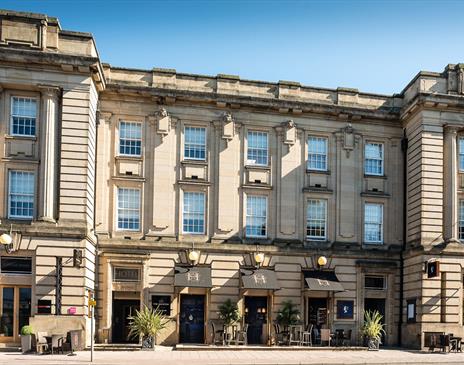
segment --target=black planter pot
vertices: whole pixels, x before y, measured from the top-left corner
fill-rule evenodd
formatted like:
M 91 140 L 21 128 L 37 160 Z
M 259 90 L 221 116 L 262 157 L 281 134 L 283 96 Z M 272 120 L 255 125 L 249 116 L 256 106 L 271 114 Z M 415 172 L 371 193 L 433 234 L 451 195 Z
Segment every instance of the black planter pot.
M 142 350 L 154 350 L 155 348 L 155 342 L 154 337 L 150 336 L 145 336 L 147 337 L 142 338 Z

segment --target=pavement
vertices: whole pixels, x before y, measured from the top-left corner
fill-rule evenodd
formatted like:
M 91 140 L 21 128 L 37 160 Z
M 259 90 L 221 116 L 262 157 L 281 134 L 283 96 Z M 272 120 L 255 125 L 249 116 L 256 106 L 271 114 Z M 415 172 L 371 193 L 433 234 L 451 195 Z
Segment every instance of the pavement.
M 95 352 L 93 364 L 104 365 L 118 365 L 122 364 L 135 365 L 233 365 L 333 365 L 429 365 L 439 364 L 452 365 L 464 365 L 464 353 L 431 353 L 405 350 L 385 349 L 378 351 L 333 351 L 329 350 L 311 351 L 258 351 L 254 350 L 228 351 L 216 351 L 212 350 L 200 351 L 172 351 L 168 348 L 151 351 L 104 351 Z M 0 364 L 45 365 L 79 365 L 90 364 L 90 351 L 82 351 L 75 356 L 59 355 L 23 355 L 19 353 L 0 353 Z

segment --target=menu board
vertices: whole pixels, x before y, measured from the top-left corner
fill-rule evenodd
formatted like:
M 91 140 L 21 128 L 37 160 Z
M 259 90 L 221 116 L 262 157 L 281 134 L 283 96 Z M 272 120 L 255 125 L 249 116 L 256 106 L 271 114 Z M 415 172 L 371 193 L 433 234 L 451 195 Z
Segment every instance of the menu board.
M 319 325 L 323 325 L 327 323 L 327 308 L 318 308 L 317 311 L 317 324 Z

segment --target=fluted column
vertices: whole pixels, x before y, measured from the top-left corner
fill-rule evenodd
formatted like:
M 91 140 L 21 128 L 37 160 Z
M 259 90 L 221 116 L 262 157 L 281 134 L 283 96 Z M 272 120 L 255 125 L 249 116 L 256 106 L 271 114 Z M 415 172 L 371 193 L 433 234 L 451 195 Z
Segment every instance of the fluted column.
M 40 141 L 40 177 L 38 185 L 40 193 L 39 206 L 39 220 L 54 222 L 56 217 L 57 187 L 57 176 L 58 164 L 57 156 L 58 152 L 57 143 L 57 129 L 58 117 L 59 95 L 59 88 L 50 86 L 41 87 L 41 117 L 39 121 Z
M 457 133 L 460 126 L 452 125 L 445 125 L 444 130 L 444 161 L 443 165 L 444 171 L 443 193 L 444 235 L 445 242 L 454 242 L 458 241 L 458 213 L 457 190 Z

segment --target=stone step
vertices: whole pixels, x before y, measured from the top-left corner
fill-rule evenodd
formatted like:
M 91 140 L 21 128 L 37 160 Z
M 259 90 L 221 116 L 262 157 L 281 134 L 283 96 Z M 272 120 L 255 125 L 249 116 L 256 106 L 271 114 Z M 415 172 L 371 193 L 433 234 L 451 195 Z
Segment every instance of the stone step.
M 140 351 L 141 349 L 141 345 L 137 344 L 95 344 L 94 346 L 94 350 L 97 351 Z M 90 347 L 87 347 L 86 350 L 90 351 Z
M 20 352 L 21 350 L 20 346 L 21 347 L 20 343 L 0 343 L 0 352 Z

